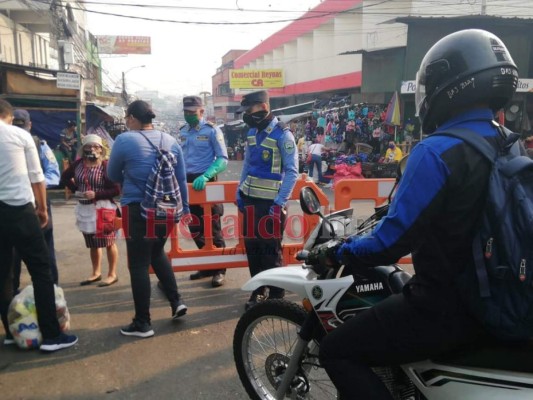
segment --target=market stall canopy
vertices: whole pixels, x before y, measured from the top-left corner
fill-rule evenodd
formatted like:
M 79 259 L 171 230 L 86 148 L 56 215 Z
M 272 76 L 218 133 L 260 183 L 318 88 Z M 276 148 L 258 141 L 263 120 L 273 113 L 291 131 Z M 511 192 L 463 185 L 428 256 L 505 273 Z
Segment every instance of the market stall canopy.
M 307 102 L 285 107 L 272 110 L 272 113 L 277 116 L 284 115 L 291 115 L 296 113 L 300 113 L 310 111 L 314 108 L 315 100 Z
M 124 118 L 125 114 L 124 108 L 120 106 L 112 106 L 108 105 L 104 106 L 98 105 L 93 105 L 97 108 L 103 112 L 116 120 L 119 120 Z
M 278 115 L 277 118 L 282 122 L 286 124 L 296 119 L 302 118 L 303 117 L 312 115 L 312 112 L 310 111 L 306 112 L 304 112 L 295 114 L 285 115 Z

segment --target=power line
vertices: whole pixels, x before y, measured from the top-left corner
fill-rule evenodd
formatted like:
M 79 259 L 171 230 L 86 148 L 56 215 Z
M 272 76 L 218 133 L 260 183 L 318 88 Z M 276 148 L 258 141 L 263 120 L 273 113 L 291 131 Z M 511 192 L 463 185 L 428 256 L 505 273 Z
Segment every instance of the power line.
M 73 6 L 70 8 L 96 14 L 126 18 L 149 21 L 156 22 L 166 22 L 193 25 L 247 25 L 270 24 L 289 22 L 293 22 L 297 20 L 302 20 L 322 18 L 332 15 L 336 15 L 344 11 L 333 11 L 317 12 L 317 15 L 312 15 L 288 19 L 264 21 L 242 22 L 219 22 L 197 21 L 188 21 L 159 18 L 153 18 L 133 15 L 129 15 L 102 11 L 91 10 Z M 51 4 L 50 1 L 44 0 L 33 0 L 36 2 L 47 4 Z
M 95 14 L 155 22 L 164 22 L 191 25 L 236 26 L 271 24 L 283 23 L 322 18 L 329 16 L 347 14 L 371 16 L 398 16 L 400 9 L 396 3 L 411 0 L 402 0 L 398 1 L 390 0 L 385 0 L 383 2 L 363 7 L 356 7 L 351 9 L 336 11 L 318 11 L 314 10 L 306 11 L 304 16 L 277 20 L 257 21 L 220 22 L 216 21 L 190 21 L 161 18 L 153 18 L 144 16 L 130 15 L 103 11 L 91 10 L 86 8 L 70 6 L 71 8 Z M 199 11 L 212 11 L 214 10 L 235 12 L 235 10 L 222 8 L 210 8 L 175 6 L 131 4 L 123 3 L 100 3 L 88 1 L 80 1 L 81 4 L 113 5 L 123 7 L 165 8 L 182 9 L 189 9 Z M 429 13 L 415 13 L 421 17 L 433 17 L 437 16 L 434 11 L 435 5 L 443 6 L 447 4 L 441 1 L 426 1 L 425 4 L 418 5 L 415 9 L 428 9 Z M 459 10 L 456 12 L 438 12 L 439 17 L 450 17 L 470 15 L 480 15 L 478 14 L 468 14 L 459 9 L 461 5 L 451 3 L 447 5 Z M 250 12 L 280 12 L 283 10 L 249 10 L 239 9 L 239 11 Z M 374 8 L 388 3 L 391 8 L 381 7 L 383 11 L 365 11 L 370 8 Z M 526 6 L 514 5 L 504 6 L 508 10 L 512 8 L 524 10 Z M 33 0 L 33 1 L 50 5 L 52 0 Z M 282 11 L 286 13 L 295 11 Z M 414 7 L 408 7 L 410 11 Z

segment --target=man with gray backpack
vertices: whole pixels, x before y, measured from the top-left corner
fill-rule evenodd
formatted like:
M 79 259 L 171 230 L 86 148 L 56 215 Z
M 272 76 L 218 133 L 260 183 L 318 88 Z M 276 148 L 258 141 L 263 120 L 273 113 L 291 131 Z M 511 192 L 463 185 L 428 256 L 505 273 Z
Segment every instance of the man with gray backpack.
M 333 262 L 340 262 L 357 274 L 357 269 L 390 264 L 411 252 L 415 274 L 405 286 L 402 294 L 394 295 L 357 315 L 326 336 L 320 345 L 320 361 L 344 399 L 393 399 L 386 388 L 374 373 L 372 367 L 413 362 L 440 355 L 463 346 L 468 347 L 491 336 L 522 341 L 533 333 L 532 315 L 525 315 L 533 300 L 531 239 L 532 230 L 533 167 L 512 149 L 515 139 L 494 122 L 495 114 L 511 100 L 518 84 L 518 70 L 504 43 L 495 35 L 486 31 L 471 29 L 449 34 L 432 46 L 423 58 L 417 75 L 416 104 L 424 133 L 430 135 L 412 150 L 387 216 L 366 236 L 349 238 L 335 250 L 318 249 Z
M 172 136 L 154 129 L 152 121 L 155 116 L 149 104 L 138 99 L 129 105 L 126 112 L 126 125 L 129 130 L 118 136 L 114 144 L 107 168 L 107 172 L 111 180 L 122 184 L 122 196 L 121 200 L 124 232 L 126 241 L 135 313 L 132 323 L 120 330 L 122 335 L 146 338 L 153 336 L 154 332 L 151 325 L 150 306 L 151 286 L 148 267 L 151 265 L 164 290 L 171 307 L 171 316 L 174 321 L 187 313 L 187 307 L 182 300 L 170 262 L 164 248 L 167 238 L 180 218 L 189 214 L 188 193 L 183 156 L 181 148 Z

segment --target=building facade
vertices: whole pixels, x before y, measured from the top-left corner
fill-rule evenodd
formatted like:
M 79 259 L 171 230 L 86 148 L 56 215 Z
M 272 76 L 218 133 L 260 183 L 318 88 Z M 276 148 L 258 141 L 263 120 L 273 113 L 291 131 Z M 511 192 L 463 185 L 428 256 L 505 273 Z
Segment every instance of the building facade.
M 232 121 L 236 119 L 235 111 L 240 104 L 239 100 L 235 95 L 235 91 L 230 88 L 229 71 L 235 67 L 234 64 L 235 60 L 246 52 L 246 50 L 229 50 L 222 58 L 222 62 L 215 75 L 212 76 L 212 90 L 213 114 L 217 124 L 221 124 Z
M 0 1 L 0 97 L 10 102 L 14 107 L 28 109 L 34 121 L 33 132 L 53 145 L 59 142 L 59 134 L 66 125 L 66 120 L 77 120 L 79 124 L 78 132 L 86 132 L 86 106 L 91 103 L 109 105 L 114 103 L 114 99 L 102 97 L 101 66 L 94 36 L 88 30 L 85 9 L 81 2 L 52 0 L 47 2 L 18 0 Z
M 414 66 L 418 67 L 422 56 L 435 41 L 454 30 L 478 27 L 491 30 L 493 18 L 500 18 L 510 30 L 501 32 L 512 53 L 517 55 L 524 80 L 529 78 L 529 61 L 527 65 L 518 54 L 531 53 L 527 43 L 531 35 L 521 30 L 533 16 L 533 9 L 529 0 L 443 0 L 438 2 L 423 0 L 384 1 L 379 0 L 324 0 L 319 5 L 235 60 L 234 64 L 236 69 L 283 69 L 284 84 L 282 88 L 268 89 L 272 98 L 273 108 L 280 108 L 337 95 L 350 94 L 353 102 L 387 103 L 395 91 L 400 91 L 403 81 L 414 80 Z M 414 104 L 404 95 L 401 114 L 414 115 Z M 426 23 L 423 29 L 405 21 L 416 18 L 434 21 Z M 236 90 L 236 99 L 245 94 L 246 90 Z M 485 19 L 484 24 L 473 23 L 477 19 Z M 520 24 L 512 19 L 521 18 Z

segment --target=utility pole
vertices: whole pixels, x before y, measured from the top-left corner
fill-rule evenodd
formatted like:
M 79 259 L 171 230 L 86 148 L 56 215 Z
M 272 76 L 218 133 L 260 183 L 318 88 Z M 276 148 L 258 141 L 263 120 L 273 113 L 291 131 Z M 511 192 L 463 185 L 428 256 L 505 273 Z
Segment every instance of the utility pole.
M 211 95 L 211 93 L 207 91 L 203 91 L 199 93 L 199 94 L 204 97 L 203 98 L 204 108 L 206 105 L 206 97 L 209 95 Z
M 209 114 L 209 111 L 207 105 L 207 96 L 210 95 L 211 95 L 211 93 L 207 91 L 203 91 L 199 93 L 203 98 L 203 102 L 204 108 L 206 111 L 206 115 L 208 118 Z
M 58 68 L 61 72 L 65 70 L 65 63 L 64 59 L 63 48 L 61 44 L 66 38 L 66 34 L 64 30 L 61 18 L 62 12 L 61 3 L 56 0 L 52 0 L 50 4 L 50 17 L 51 33 L 50 42 L 52 46 L 56 48 L 58 55 Z
M 128 97 L 126 89 L 125 74 L 124 70 L 122 73 L 122 98 L 124 102 L 124 103 L 127 107 L 128 101 Z
M 126 71 L 123 71 L 122 74 L 122 91 L 121 96 L 126 106 L 128 105 L 128 97 L 125 78 L 126 74 L 134 69 L 140 68 L 144 68 L 146 66 L 144 65 L 140 65 L 131 68 Z
M 486 0 L 482 0 L 481 3 L 481 15 L 486 15 Z

